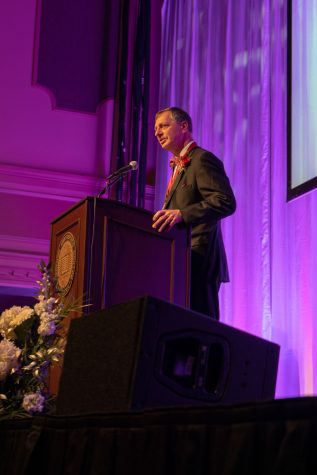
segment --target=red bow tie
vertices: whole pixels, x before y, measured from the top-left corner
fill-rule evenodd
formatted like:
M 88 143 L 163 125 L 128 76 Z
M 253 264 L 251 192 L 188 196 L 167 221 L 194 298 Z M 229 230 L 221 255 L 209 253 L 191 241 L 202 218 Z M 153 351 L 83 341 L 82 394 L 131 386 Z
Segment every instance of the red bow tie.
M 197 145 L 194 141 L 189 147 L 184 155 L 180 157 L 177 157 L 173 156 L 170 160 L 170 167 L 174 169 L 175 165 L 176 166 L 178 167 L 180 171 L 184 169 L 190 163 L 191 159 L 188 155 L 191 151 L 192 150 L 197 147 Z

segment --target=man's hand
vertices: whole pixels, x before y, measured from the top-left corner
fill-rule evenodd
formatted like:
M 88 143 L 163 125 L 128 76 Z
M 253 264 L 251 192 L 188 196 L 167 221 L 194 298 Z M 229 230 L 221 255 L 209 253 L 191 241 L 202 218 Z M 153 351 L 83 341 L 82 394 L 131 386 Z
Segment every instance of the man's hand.
M 180 210 L 159 210 L 153 217 L 153 223 L 152 227 L 156 229 L 160 232 L 164 230 L 168 231 L 175 225 L 183 221 L 182 215 Z

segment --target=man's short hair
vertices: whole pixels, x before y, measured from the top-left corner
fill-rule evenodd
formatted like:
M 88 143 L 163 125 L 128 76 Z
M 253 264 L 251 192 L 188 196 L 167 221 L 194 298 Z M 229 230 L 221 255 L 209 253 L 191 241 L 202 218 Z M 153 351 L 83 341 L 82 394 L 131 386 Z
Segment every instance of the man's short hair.
M 186 121 L 188 124 L 188 129 L 191 133 L 192 131 L 192 120 L 189 114 L 185 111 L 178 107 L 168 107 L 157 112 L 155 116 L 155 120 L 156 120 L 158 116 L 165 112 L 170 112 L 174 120 L 179 123 Z

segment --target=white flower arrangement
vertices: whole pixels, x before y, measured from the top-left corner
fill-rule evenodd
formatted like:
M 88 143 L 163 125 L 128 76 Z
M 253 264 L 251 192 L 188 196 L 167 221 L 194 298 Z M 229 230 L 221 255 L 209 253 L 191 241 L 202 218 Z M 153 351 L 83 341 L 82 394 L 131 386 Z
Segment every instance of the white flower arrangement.
M 42 274 L 42 280 L 37 282 L 39 286 L 38 303 L 34 304 L 34 308 L 14 306 L 1 314 L 0 321 L 0 419 L 32 416 L 39 413 L 52 412 L 54 405 L 54 397 L 50 394 L 47 382 L 49 370 L 53 363 L 58 363 L 63 355 L 66 339 L 65 333 L 62 323 L 65 317 L 81 307 L 74 305 L 66 307 L 58 293 L 48 268 L 42 261 L 39 267 Z
M 4 381 L 8 375 L 16 370 L 18 366 L 18 360 L 21 354 L 21 350 L 15 346 L 15 344 L 9 340 L 3 339 L 0 343 L 0 381 Z

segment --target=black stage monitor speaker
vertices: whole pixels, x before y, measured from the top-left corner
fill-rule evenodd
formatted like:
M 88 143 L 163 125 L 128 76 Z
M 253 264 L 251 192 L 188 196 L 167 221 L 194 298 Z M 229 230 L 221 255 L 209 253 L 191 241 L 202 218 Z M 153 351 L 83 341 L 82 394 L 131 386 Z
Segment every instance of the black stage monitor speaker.
M 280 346 L 211 319 L 200 314 L 155 298 L 148 296 L 114 306 L 104 311 L 72 320 L 69 332 L 57 404 L 57 413 L 66 415 L 102 412 L 119 412 L 180 405 L 227 404 L 274 398 Z

